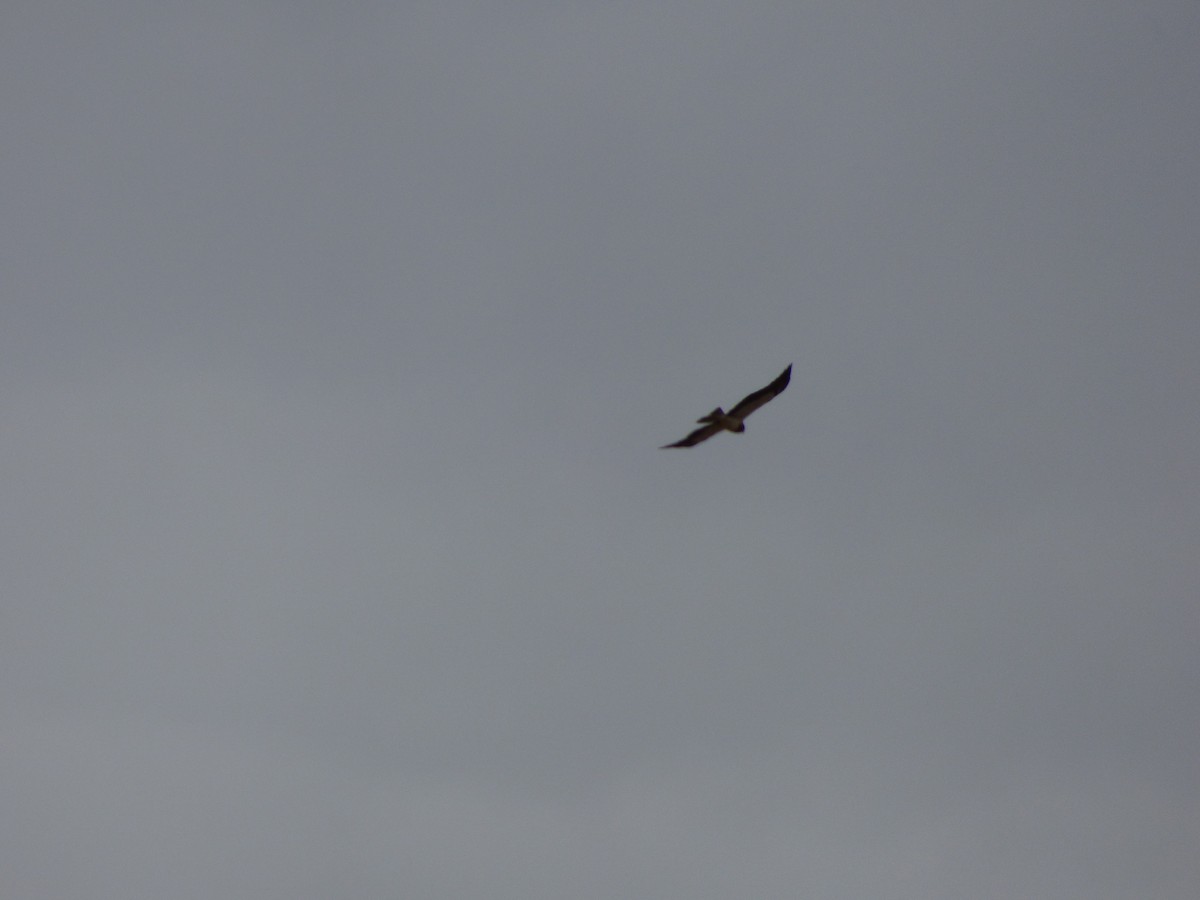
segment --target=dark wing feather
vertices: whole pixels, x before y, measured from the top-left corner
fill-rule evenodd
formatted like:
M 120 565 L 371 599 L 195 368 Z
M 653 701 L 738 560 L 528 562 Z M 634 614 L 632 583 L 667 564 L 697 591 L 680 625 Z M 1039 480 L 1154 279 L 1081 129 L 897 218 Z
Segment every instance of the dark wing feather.
M 713 423 L 705 425 L 689 434 L 687 437 L 673 444 L 664 445 L 661 449 L 680 447 L 691 447 L 709 438 L 723 429 L 721 424 Z
M 728 415 L 734 418 L 743 419 L 781 393 L 789 385 L 792 365 L 789 365 L 771 384 L 748 395 L 729 411 Z

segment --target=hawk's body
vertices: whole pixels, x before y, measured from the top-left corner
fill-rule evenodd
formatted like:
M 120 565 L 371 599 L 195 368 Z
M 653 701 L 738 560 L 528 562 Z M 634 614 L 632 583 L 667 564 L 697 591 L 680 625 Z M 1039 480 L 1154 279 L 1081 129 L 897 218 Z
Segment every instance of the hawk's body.
M 792 366 L 790 365 L 769 385 L 748 395 L 729 411 L 725 412 L 719 407 L 696 421 L 704 425 L 676 443 L 665 445 L 661 449 L 693 446 L 722 431 L 740 433 L 745 431 L 744 419 L 753 412 L 783 391 L 789 384 Z

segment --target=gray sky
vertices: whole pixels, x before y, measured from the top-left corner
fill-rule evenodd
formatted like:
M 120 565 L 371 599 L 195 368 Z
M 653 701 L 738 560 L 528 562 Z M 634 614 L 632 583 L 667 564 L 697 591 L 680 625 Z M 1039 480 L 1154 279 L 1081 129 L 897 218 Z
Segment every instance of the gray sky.
M 9 3 L 0 17 L 3 440 L 0 563 L 0 866 L 6 895 L 27 900 L 164 898 L 585 900 L 763 898 L 1187 898 L 1200 896 L 1200 496 L 1200 53 L 1200 7 L 1194 2 L 574 2 L 568 3 L 59 2 Z M 792 361 L 792 386 L 736 435 L 667 453 L 696 417 L 765 384 Z

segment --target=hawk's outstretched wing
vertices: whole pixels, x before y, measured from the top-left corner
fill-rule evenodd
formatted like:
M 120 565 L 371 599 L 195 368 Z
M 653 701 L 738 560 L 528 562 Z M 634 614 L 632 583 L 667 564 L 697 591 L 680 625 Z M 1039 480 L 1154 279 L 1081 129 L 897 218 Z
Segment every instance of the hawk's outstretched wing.
M 697 429 L 681 440 L 672 444 L 664 445 L 660 449 L 680 447 L 688 447 L 693 446 L 709 438 L 723 429 L 723 425 L 719 423 L 711 423 Z
M 785 390 L 790 381 L 792 365 L 790 365 L 769 385 L 748 395 L 729 411 L 728 415 L 732 418 L 742 420 Z

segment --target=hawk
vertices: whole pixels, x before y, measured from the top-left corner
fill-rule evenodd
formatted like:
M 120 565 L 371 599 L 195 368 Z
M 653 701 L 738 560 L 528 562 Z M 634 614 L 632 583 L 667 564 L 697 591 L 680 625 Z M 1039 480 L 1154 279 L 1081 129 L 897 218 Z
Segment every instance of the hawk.
M 769 385 L 748 395 L 729 411 L 725 412 L 719 407 L 696 421 L 704 425 L 681 440 L 664 446 L 659 449 L 693 446 L 704 441 L 723 430 L 740 433 L 745 431 L 744 419 L 753 412 L 784 391 L 789 384 L 792 366 L 790 365 Z

